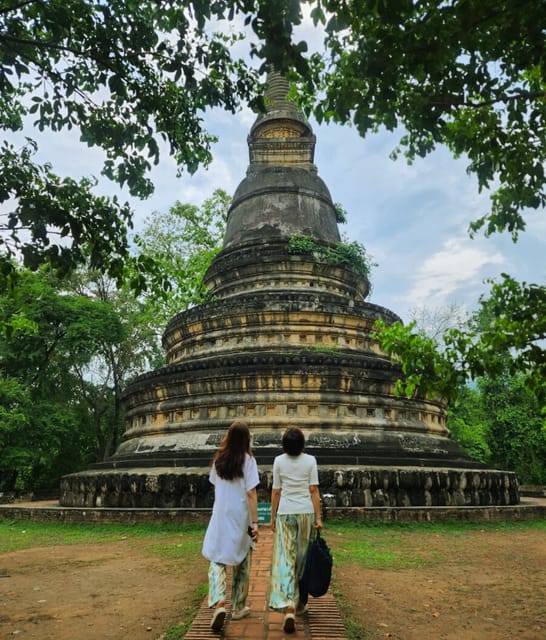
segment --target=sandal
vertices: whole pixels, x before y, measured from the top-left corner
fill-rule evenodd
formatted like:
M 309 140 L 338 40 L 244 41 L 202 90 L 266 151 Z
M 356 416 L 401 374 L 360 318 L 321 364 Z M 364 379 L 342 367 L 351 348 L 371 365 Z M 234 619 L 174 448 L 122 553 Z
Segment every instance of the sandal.
M 233 620 L 237 620 L 245 618 L 249 616 L 251 612 L 251 611 L 250 607 L 246 606 L 241 609 L 241 610 L 232 612 L 231 617 Z
M 283 629 L 283 631 L 287 633 L 291 633 L 295 632 L 296 629 L 295 624 L 295 617 L 294 613 L 287 613 L 284 618 Z
M 295 615 L 298 616 L 303 616 L 308 610 L 308 605 L 306 604 L 298 603 L 295 610 Z
M 218 607 L 215 611 L 210 626 L 213 631 L 220 631 L 223 627 L 226 616 L 226 609 L 223 607 Z

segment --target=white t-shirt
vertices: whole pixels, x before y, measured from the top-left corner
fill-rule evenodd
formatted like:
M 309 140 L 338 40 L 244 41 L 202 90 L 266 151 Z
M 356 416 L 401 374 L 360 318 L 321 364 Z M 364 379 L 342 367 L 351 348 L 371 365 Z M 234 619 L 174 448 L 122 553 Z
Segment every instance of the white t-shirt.
M 231 480 L 226 480 L 219 477 L 213 464 L 208 480 L 215 486 L 215 498 L 212 515 L 203 541 L 202 554 L 208 560 L 227 565 L 238 565 L 244 560 L 250 548 L 252 541 L 247 531 L 248 527 L 251 523 L 251 516 L 248 505 L 247 492 L 259 485 L 259 477 L 255 458 L 247 454 L 243 469 L 244 477 Z
M 319 485 L 316 459 L 312 456 L 302 452 L 299 456 L 291 456 L 285 453 L 275 458 L 273 465 L 273 489 L 281 489 L 280 503 L 277 513 L 280 515 L 314 513 L 314 510 L 309 490 L 309 485 Z

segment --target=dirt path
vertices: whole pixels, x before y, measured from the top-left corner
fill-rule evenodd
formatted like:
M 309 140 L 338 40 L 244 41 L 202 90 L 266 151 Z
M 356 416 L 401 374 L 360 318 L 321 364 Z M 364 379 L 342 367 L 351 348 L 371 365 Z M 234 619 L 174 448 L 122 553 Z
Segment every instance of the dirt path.
M 413 559 L 410 566 L 400 569 L 368 569 L 356 563 L 340 562 L 336 568 L 335 585 L 364 629 L 363 639 L 428 640 L 542 640 L 546 637 L 546 538 L 544 530 L 484 531 L 474 528 L 458 535 L 423 534 L 413 530 L 400 533 L 399 547 Z M 37 548 L 0 555 L 0 638 L 36 638 L 43 640 L 158 640 L 166 629 L 183 621 L 184 610 L 198 585 L 206 581 L 206 562 L 197 555 L 186 566 L 176 559 L 154 555 L 131 539 L 114 542 Z M 339 551 L 345 543 L 344 536 L 330 533 L 330 541 Z M 161 541 L 165 546 L 180 540 Z

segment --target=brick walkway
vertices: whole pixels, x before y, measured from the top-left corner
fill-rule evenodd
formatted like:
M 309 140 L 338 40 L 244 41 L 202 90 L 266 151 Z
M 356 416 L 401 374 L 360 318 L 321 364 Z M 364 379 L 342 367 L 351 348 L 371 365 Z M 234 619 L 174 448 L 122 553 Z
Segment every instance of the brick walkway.
M 248 604 L 252 610 L 250 616 L 241 620 L 230 620 L 229 611 L 222 633 L 214 632 L 209 628 L 213 610 L 208 608 L 206 598 L 202 603 L 199 611 L 186 635 L 184 640 L 200 640 L 208 638 L 221 638 L 227 640 L 343 640 L 347 638 L 346 632 L 338 605 L 330 592 L 320 598 L 309 598 L 309 606 L 307 615 L 296 618 L 296 633 L 286 634 L 282 629 L 284 614 L 268 610 L 267 599 L 269 588 L 273 536 L 268 526 L 260 528 L 260 539 L 253 553 Z

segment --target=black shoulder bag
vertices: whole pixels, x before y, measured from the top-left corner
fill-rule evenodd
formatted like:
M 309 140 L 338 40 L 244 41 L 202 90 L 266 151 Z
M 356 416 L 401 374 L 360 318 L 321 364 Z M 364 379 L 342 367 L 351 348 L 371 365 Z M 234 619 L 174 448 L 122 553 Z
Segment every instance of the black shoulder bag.
M 306 605 L 308 600 L 308 595 L 315 597 L 323 596 L 328 590 L 330 583 L 333 563 L 333 559 L 329 548 L 325 541 L 321 536 L 318 530 L 316 537 L 309 545 L 304 571 L 299 581 L 299 599 L 301 604 Z

